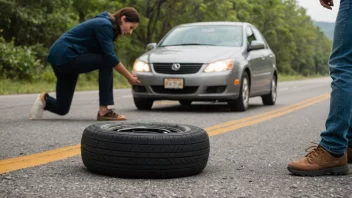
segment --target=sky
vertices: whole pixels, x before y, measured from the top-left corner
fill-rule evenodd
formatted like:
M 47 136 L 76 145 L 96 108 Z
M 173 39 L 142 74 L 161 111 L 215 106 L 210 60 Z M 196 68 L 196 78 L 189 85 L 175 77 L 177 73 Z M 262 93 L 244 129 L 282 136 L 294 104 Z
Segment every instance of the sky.
M 335 5 L 332 10 L 329 10 L 321 6 L 319 0 L 296 0 L 299 5 L 307 9 L 307 13 L 313 20 L 318 21 L 331 22 L 335 22 L 337 15 L 340 2 L 340 0 L 334 0 L 334 3 Z

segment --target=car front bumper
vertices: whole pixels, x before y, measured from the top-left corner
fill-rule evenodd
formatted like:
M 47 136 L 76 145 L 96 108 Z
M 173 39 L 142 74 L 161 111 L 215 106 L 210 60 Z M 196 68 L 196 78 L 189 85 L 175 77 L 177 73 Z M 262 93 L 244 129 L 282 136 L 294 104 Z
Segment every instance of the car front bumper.
M 172 75 L 168 74 L 161 74 L 153 72 L 134 72 L 138 77 L 141 82 L 141 85 L 133 86 L 132 92 L 134 98 L 143 98 L 157 100 L 188 100 L 197 101 L 220 100 L 230 100 L 237 99 L 239 94 L 240 86 L 233 83 L 238 78 L 229 71 L 227 72 L 209 73 L 205 73 L 199 72 L 195 74 Z M 171 79 L 176 78 L 180 78 L 184 79 L 184 85 L 183 89 L 166 89 L 164 86 L 164 79 L 168 79 L 167 78 Z

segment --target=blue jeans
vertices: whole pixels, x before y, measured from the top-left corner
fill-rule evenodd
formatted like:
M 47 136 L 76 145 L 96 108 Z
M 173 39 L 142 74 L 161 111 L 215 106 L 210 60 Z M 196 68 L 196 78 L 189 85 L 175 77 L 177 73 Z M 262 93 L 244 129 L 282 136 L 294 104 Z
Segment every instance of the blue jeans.
M 320 145 L 331 153 L 338 154 L 343 154 L 346 150 L 347 146 L 352 147 L 352 0 L 341 0 L 340 7 L 337 18 L 336 23 L 333 42 L 333 47 L 329 62 L 330 74 L 333 81 L 331 85 L 332 88 L 330 104 L 330 109 L 328 117 L 326 121 L 326 131 L 322 132 Z
M 56 89 L 56 99 L 48 95 L 47 95 L 45 99 L 46 103 L 45 109 L 53 113 L 60 115 L 64 115 L 69 112 L 78 78 L 80 73 L 85 73 L 96 70 L 99 70 L 99 102 L 101 106 L 114 105 L 113 92 L 113 67 L 108 66 L 107 59 L 101 54 L 88 53 L 86 54 L 82 54 L 70 62 L 59 66 L 51 65 L 57 78 Z

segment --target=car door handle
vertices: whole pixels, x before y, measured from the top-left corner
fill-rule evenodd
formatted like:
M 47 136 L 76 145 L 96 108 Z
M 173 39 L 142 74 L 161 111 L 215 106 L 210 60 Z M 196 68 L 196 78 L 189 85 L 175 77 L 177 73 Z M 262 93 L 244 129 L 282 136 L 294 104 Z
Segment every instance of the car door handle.
M 268 56 L 271 58 L 273 58 L 275 56 L 271 54 L 271 55 Z
M 262 54 L 261 57 L 264 61 L 265 57 L 264 54 L 263 56 Z

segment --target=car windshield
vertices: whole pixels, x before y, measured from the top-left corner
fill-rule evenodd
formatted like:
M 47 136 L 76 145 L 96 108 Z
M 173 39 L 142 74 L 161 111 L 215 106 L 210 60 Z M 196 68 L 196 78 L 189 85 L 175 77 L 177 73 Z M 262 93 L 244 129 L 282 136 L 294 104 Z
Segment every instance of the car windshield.
M 175 28 L 162 42 L 160 46 L 162 47 L 167 46 L 172 46 L 193 45 L 200 45 L 223 46 L 229 46 L 238 47 L 242 46 L 243 41 L 242 30 L 242 26 L 236 25 L 200 25 L 196 26 L 186 26 Z

